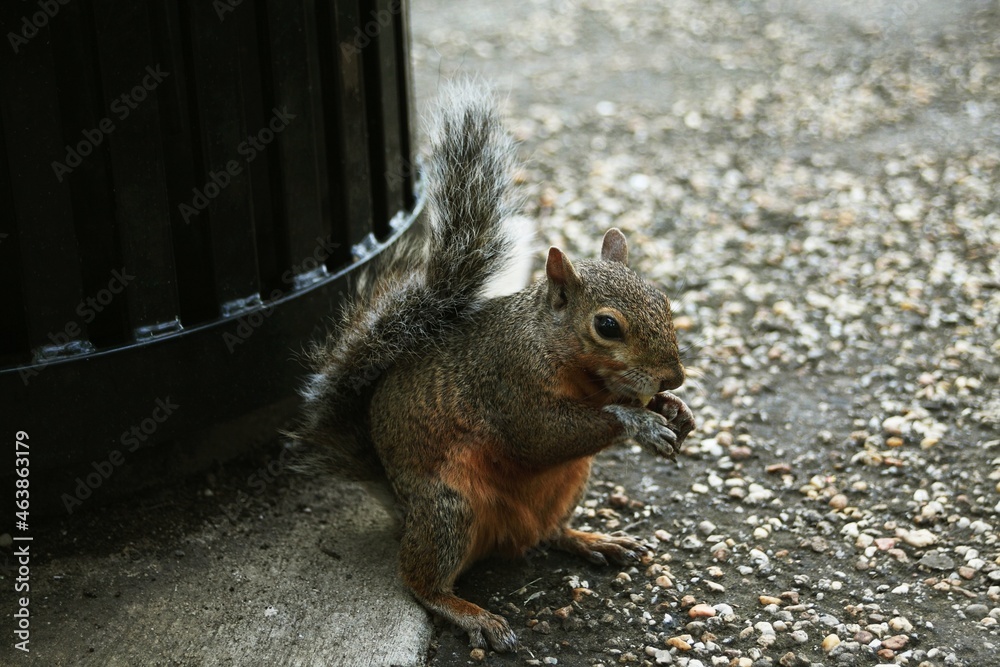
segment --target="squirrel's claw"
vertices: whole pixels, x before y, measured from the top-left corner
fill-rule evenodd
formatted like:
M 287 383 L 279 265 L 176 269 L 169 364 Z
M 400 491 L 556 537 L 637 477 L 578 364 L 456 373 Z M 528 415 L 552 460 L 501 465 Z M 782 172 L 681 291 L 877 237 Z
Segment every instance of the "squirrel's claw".
M 637 444 L 651 451 L 656 455 L 673 458 L 678 440 L 677 434 L 672 430 L 668 421 L 663 415 L 650 409 L 613 404 L 605 407 L 604 411 L 611 413 L 618 419 L 624 430 L 623 437 L 631 439 Z M 650 405 L 654 404 L 660 395 L 658 394 L 650 401 Z
M 553 547 L 567 552 L 576 554 L 597 565 L 607 565 L 609 562 L 619 566 L 634 563 L 640 560 L 640 553 L 648 550 L 645 544 L 625 535 L 608 535 L 600 533 L 590 533 L 566 528 L 563 533 L 551 542 Z
M 694 430 L 695 422 L 693 414 L 689 408 L 679 397 L 668 391 L 655 394 L 647 405 L 647 409 L 663 417 L 675 437 L 672 443 L 674 453 L 679 450 L 680 446 L 688 435 Z
M 513 652 L 518 648 L 519 642 L 517 636 L 511 629 L 506 619 L 501 616 L 484 611 L 476 617 L 475 624 L 467 628 L 471 648 L 489 648 L 498 652 Z

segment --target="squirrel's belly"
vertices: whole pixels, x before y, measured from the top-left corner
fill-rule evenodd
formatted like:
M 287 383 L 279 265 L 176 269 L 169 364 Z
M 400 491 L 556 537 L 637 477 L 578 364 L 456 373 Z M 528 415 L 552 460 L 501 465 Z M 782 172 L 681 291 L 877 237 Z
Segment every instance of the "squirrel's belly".
M 442 470 L 442 480 L 458 492 L 468 503 L 472 514 L 471 539 L 466 565 L 493 553 L 509 556 L 518 556 L 541 542 L 554 536 L 571 514 L 589 477 L 591 457 L 585 457 L 543 470 L 534 470 L 490 459 L 478 451 L 466 449 L 449 461 Z

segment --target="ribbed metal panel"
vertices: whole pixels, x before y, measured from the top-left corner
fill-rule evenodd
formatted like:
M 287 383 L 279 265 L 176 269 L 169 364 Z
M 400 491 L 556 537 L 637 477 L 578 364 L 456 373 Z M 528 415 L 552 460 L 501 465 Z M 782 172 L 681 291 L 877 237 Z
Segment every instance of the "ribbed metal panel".
M 229 388 L 220 412 L 180 419 L 157 438 L 189 432 L 291 396 L 300 367 L 287 361 L 334 308 L 349 272 L 406 225 L 415 207 L 405 6 L 395 1 L 247 0 L 236 2 L 141 0 L 73 0 L 42 20 L 34 3 L 0 3 L 0 25 L 21 27 L 16 44 L 0 49 L 0 334 L 0 398 L 35 421 L 52 412 L 58 391 L 72 399 L 78 450 L 100 452 L 116 439 L 100 422 L 124 427 L 140 416 L 155 396 L 186 392 L 189 401 L 208 400 L 208 392 Z M 266 313 L 266 334 L 244 345 L 220 345 L 220 336 L 250 313 Z M 242 362 L 274 374 L 251 390 L 234 387 Z M 86 395 L 96 386 L 108 392 L 99 404 Z M 54 439 L 68 438 L 69 431 L 52 430 Z

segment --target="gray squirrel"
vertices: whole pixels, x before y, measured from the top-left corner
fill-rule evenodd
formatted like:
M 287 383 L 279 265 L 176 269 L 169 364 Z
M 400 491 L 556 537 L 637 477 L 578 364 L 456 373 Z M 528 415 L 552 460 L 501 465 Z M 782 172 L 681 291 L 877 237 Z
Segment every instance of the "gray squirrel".
M 631 440 L 659 457 L 672 458 L 695 424 L 691 410 L 670 391 L 685 380 L 667 297 L 641 280 L 627 265 L 628 248 L 624 235 L 615 228 L 605 233 L 600 259 L 572 262 L 559 248 L 549 248 L 544 278 L 513 294 L 489 299 L 483 294 L 489 282 L 506 268 L 515 245 L 510 229 L 514 144 L 502 125 L 495 98 L 476 84 L 454 86 L 444 99 L 434 125 L 425 176 L 429 237 L 423 242 L 396 250 L 347 308 L 338 328 L 310 354 L 314 372 L 305 388 L 301 423 L 291 436 L 310 450 L 315 463 L 348 480 L 387 481 L 402 518 L 400 570 L 403 581 L 424 606 L 467 631 L 472 647 L 514 651 L 519 641 L 505 619 L 453 594 L 455 579 L 477 560 L 494 553 L 517 556 L 542 542 L 599 564 L 635 562 L 646 546 L 631 537 L 578 531 L 568 525 L 587 484 L 593 456 L 611 446 Z

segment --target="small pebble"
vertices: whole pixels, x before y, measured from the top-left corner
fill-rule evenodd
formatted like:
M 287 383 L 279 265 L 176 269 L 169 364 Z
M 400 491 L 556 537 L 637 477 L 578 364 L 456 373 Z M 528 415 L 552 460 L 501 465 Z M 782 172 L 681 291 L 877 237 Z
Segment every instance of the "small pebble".
M 900 633 L 908 633 L 913 630 L 913 626 L 907 618 L 903 617 L 895 617 L 890 619 L 888 623 L 890 629 L 895 632 Z
M 965 612 L 968 617 L 977 620 L 981 619 L 989 614 L 991 610 L 985 605 L 976 603 L 968 605 L 965 609 Z
M 772 635 L 776 634 L 773 625 L 770 623 L 765 621 L 761 621 L 753 625 L 755 630 L 762 635 Z
M 691 618 L 703 618 L 714 617 L 717 612 L 713 607 L 706 604 L 697 604 L 689 609 L 688 613 Z
M 544 634 L 550 634 L 552 631 L 551 625 L 546 621 L 540 621 L 531 628 L 533 632 Z
M 823 650 L 828 653 L 836 647 L 840 645 L 841 641 L 837 634 L 828 634 L 822 641 L 821 645 Z
M 907 544 L 914 547 L 921 548 L 929 546 L 937 541 L 937 537 L 927 529 L 919 529 L 912 531 L 903 531 L 900 536 L 903 541 Z
M 730 616 L 734 614 L 734 609 L 729 605 L 724 603 L 720 603 L 713 606 L 718 615 L 723 617 Z
M 690 651 L 692 647 L 688 642 L 683 639 L 679 637 L 670 637 L 666 642 L 667 645 L 676 648 L 681 651 Z

